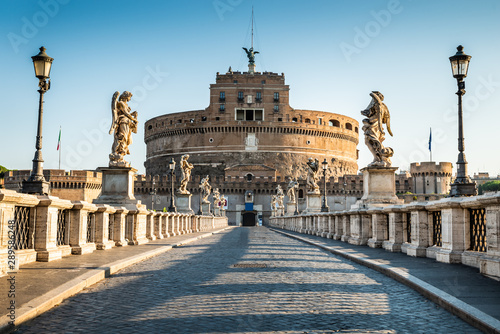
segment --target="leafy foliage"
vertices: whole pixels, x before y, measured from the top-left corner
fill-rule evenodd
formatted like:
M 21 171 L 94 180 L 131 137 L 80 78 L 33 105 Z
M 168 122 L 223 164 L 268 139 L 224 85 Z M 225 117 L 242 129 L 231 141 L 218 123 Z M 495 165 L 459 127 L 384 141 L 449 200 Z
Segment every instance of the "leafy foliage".
M 478 192 L 480 195 L 484 193 L 485 192 L 499 191 L 500 189 L 500 181 L 490 181 L 483 184 L 478 187 Z

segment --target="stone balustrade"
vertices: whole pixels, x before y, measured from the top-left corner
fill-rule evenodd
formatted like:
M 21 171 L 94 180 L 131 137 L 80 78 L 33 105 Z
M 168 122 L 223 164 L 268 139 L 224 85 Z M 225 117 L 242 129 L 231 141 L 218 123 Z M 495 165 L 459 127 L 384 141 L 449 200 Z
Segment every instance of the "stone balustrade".
M 192 214 L 148 211 L 139 207 L 135 210 L 129 210 L 124 207 L 102 204 L 93 204 L 81 201 L 70 201 L 51 196 L 40 196 L 24 194 L 9 190 L 0 189 L 0 275 L 5 275 L 9 266 L 9 247 L 15 249 L 15 261 L 11 261 L 17 266 L 36 261 L 46 262 L 58 259 L 64 256 L 85 254 L 118 246 L 139 245 L 152 240 L 167 238 L 173 236 L 221 228 L 228 226 L 227 217 L 201 216 Z
M 410 256 L 434 258 L 437 262 L 458 263 L 479 268 L 481 273 L 494 277 L 500 278 L 500 192 L 479 196 L 455 198 L 445 198 L 440 200 L 379 207 L 372 207 L 326 213 L 314 213 L 289 216 L 271 217 L 269 225 L 272 227 L 339 240 L 355 245 L 366 245 L 373 248 L 380 247 L 392 252 L 403 252 Z

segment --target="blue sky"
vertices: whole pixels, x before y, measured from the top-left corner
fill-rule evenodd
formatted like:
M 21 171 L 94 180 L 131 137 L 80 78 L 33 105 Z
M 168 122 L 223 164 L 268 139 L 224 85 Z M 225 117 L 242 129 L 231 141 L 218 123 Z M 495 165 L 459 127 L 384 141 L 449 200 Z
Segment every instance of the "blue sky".
M 464 100 L 465 147 L 470 174 L 487 171 L 494 175 L 500 174 L 500 157 L 496 152 L 500 137 L 500 71 L 498 33 L 500 29 L 500 1 L 418 1 L 414 0 L 302 1 L 219 0 L 191 1 L 87 1 L 67 0 L 11 1 L 0 2 L 1 35 L 0 41 L 3 78 L 0 82 L 2 121 L 0 164 L 12 169 L 30 169 L 34 155 L 38 104 L 37 81 L 34 74 L 31 58 L 43 44 L 53 59 L 51 90 L 45 94 L 43 141 L 44 168 L 58 168 L 57 139 L 60 125 L 62 129 L 62 169 L 93 169 L 107 164 L 113 137 L 108 133 L 110 118 L 110 101 L 114 91 L 130 90 L 134 95 L 131 106 L 138 111 L 141 124 L 127 158 L 139 172 L 144 172 L 145 148 L 142 123 L 150 118 L 167 113 L 206 108 L 209 100 L 209 84 L 214 83 L 216 72 L 225 72 L 230 65 L 235 70 L 245 70 L 247 61 L 242 46 L 249 46 L 251 7 L 255 9 L 255 49 L 261 52 L 256 59 L 257 70 L 284 73 L 290 88 L 290 105 L 298 109 L 323 110 L 347 115 L 361 121 L 360 111 L 369 104 L 371 90 L 382 91 L 390 111 L 394 137 L 388 137 L 384 143 L 394 149 L 393 165 L 408 170 L 410 162 L 428 160 L 429 127 L 433 128 L 433 160 L 457 162 L 457 113 L 456 80 L 452 77 L 448 57 L 454 54 L 459 43 L 472 56 Z M 373 159 L 360 135 L 360 169 Z

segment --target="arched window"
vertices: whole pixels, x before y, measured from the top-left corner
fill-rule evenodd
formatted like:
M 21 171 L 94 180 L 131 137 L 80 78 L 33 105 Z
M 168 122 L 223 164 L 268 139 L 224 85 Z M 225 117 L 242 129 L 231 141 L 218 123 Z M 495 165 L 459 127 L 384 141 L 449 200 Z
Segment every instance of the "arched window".
M 352 124 L 350 123 L 346 123 L 345 126 L 346 129 L 348 130 L 352 130 Z
M 305 121 L 305 123 L 309 123 L 310 125 L 311 121 L 309 118 L 306 118 Z
M 250 173 L 249 172 L 246 176 L 246 178 L 248 182 L 252 181 L 253 177 L 254 176 Z
M 297 118 L 293 117 L 295 118 L 292 118 L 292 122 L 297 122 L 298 121 Z
M 340 122 L 337 120 L 329 120 L 329 126 L 340 127 Z
M 303 199 L 304 197 L 304 193 L 303 189 L 299 189 L 298 192 L 298 198 Z
M 359 132 L 358 127 L 355 127 L 355 132 L 358 133 Z

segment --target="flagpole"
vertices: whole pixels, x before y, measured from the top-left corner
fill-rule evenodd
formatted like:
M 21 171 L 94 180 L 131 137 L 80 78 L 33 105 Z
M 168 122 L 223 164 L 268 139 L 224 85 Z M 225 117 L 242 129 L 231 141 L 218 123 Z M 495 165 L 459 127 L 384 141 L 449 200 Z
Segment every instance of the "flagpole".
M 60 143 L 59 152 L 59 171 L 61 168 L 61 154 L 62 146 Z
M 430 128 L 429 143 L 430 161 L 432 162 L 432 128 Z

